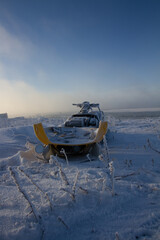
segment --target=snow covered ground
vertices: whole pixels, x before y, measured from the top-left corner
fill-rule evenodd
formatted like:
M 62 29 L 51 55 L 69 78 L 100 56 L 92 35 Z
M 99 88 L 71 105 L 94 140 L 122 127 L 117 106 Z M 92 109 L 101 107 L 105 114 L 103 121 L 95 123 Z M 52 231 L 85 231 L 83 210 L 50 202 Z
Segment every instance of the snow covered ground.
M 43 239 L 75 239 L 79 240 L 84 239 L 107 240 L 114 239 L 118 240 L 127 239 L 160 239 L 160 117 L 133 119 L 117 119 L 112 117 L 108 117 L 109 125 L 109 131 L 107 135 L 107 144 L 99 147 L 99 157 L 92 155 L 69 159 L 69 164 L 63 159 L 52 157 L 48 164 L 40 159 L 36 159 L 27 148 L 38 143 L 33 131 L 32 124 L 42 121 L 45 126 L 58 125 L 64 121 L 63 117 L 59 118 L 9 118 L 7 125 L 0 127 L 0 239 L 5 240 L 10 239 L 14 240 Z

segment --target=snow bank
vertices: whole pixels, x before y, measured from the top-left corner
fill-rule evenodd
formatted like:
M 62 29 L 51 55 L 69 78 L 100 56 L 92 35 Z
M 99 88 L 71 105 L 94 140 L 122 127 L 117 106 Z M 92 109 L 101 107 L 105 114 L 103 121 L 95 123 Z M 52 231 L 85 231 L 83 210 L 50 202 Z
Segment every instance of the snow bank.
M 2 113 L 4 114 L 0 114 L 0 128 L 3 128 L 8 126 L 8 114 L 6 113 Z

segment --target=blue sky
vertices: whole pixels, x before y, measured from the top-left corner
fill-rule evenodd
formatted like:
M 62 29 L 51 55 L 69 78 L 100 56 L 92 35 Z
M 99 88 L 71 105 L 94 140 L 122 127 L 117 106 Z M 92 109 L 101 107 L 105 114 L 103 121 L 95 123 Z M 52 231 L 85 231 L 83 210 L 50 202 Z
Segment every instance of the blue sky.
M 11 114 L 23 114 L 52 112 L 73 110 L 72 102 L 80 102 L 86 100 L 93 102 L 100 102 L 103 109 L 150 107 L 160 107 L 160 0 L 154 0 L 70 0 L 30 0 L 26 1 L 22 0 L 0 0 L 0 87 L 0 112 L 7 112 Z

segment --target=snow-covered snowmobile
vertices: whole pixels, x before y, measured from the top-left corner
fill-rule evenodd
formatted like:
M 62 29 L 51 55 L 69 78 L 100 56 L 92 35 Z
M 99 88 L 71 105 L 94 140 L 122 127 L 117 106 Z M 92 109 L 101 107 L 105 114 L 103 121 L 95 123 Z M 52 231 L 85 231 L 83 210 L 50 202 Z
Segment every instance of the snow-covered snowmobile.
M 48 127 L 44 129 L 42 123 L 34 124 L 34 129 L 36 137 L 42 142 L 45 147 L 44 148 L 43 154 L 46 159 L 49 159 L 51 154 L 52 155 L 64 156 L 64 152 L 67 155 L 85 154 L 89 152 L 92 147 L 97 143 L 102 142 L 103 138 L 107 131 L 107 123 L 104 119 L 104 113 L 100 109 L 98 104 L 91 104 L 88 102 L 84 102 L 80 104 L 72 104 L 79 107 L 80 107 L 80 111 L 76 114 L 73 115 L 69 118 L 59 127 Z M 97 110 L 93 112 L 93 108 L 97 108 Z

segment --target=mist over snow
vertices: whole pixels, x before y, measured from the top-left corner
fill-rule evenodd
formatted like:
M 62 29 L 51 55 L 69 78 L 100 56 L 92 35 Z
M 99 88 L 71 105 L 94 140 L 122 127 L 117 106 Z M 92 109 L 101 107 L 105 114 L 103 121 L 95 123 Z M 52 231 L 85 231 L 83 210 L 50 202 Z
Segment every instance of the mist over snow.
M 91 102 L 100 102 L 102 109 L 116 109 L 131 108 L 138 107 L 136 108 L 155 107 L 159 107 L 160 89 L 156 89 L 153 91 L 144 90 L 130 89 L 107 91 L 102 90 L 96 93 L 93 91 L 92 87 L 85 89 L 82 92 L 77 90 L 75 91 L 70 90 L 66 92 L 62 90 L 60 91 L 53 90 L 45 92 L 37 89 L 24 81 L 9 81 L 5 79 L 0 79 L 0 95 L 2 100 L 0 105 L 0 109 L 1 113 L 6 112 L 11 115 L 21 115 L 42 114 L 60 112 L 64 112 L 73 111 L 76 109 L 72 105 L 72 103 L 78 103 L 87 100 Z M 152 101 L 149 100 L 152 99 Z

